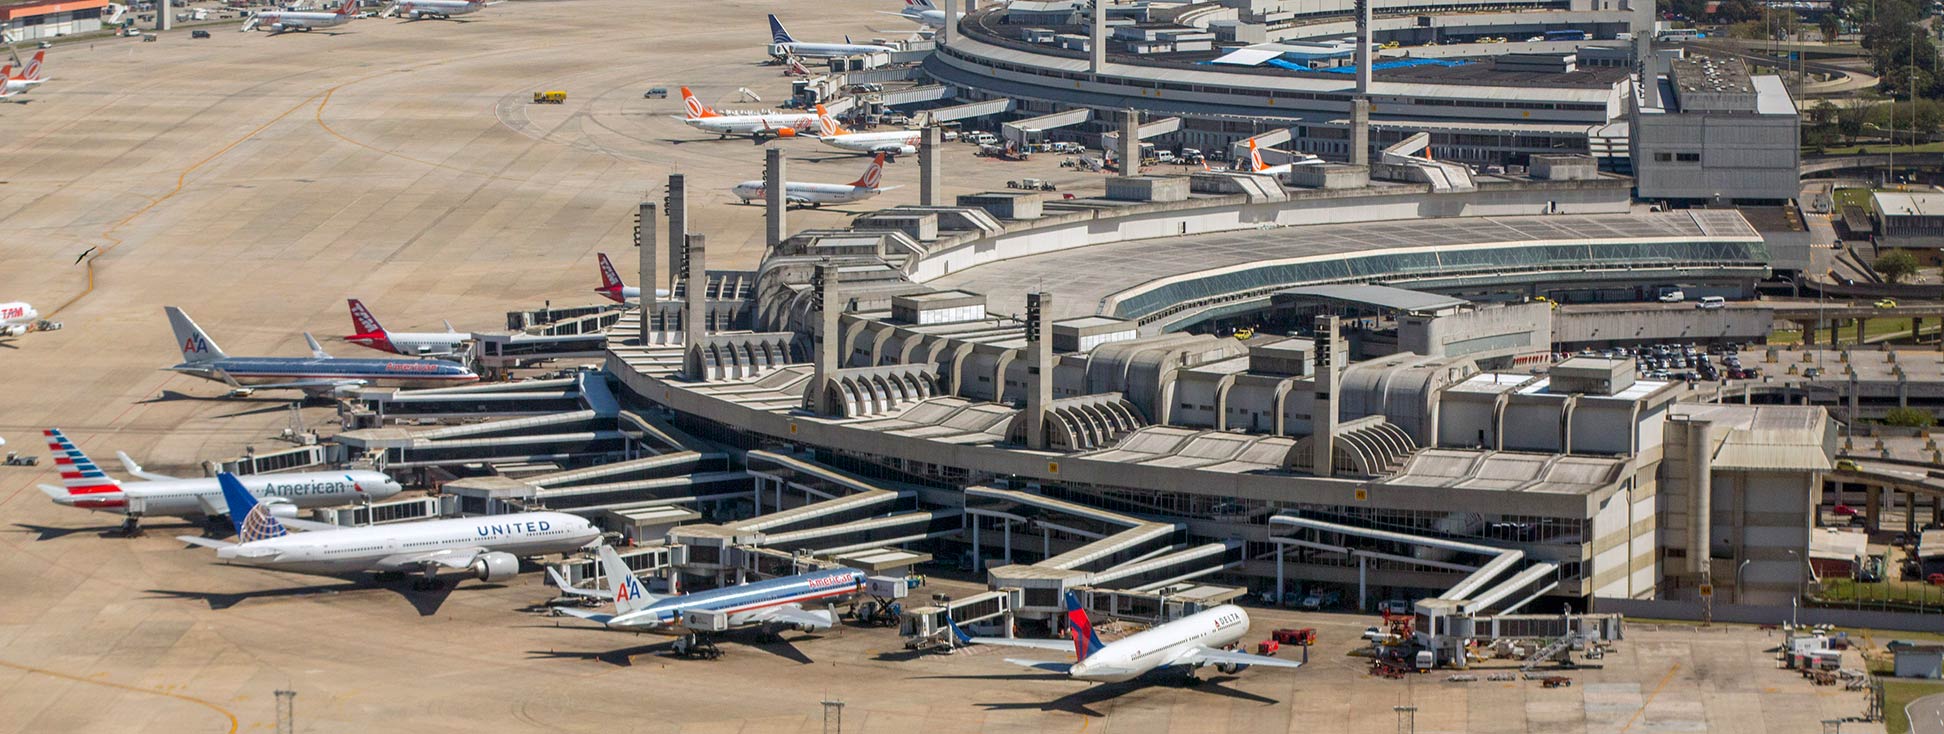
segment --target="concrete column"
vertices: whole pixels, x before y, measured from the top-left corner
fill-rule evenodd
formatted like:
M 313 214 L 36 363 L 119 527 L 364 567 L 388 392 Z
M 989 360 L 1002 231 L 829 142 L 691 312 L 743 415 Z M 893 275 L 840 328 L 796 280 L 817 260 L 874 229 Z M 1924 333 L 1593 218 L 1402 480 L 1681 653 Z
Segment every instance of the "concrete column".
M 1094 0 L 1089 47 L 1090 73 L 1097 75 L 1102 73 L 1106 58 L 1106 46 L 1107 30 L 1105 9 L 1107 4 L 1107 0 Z
M 1338 316 L 1328 315 L 1315 317 L 1315 365 L 1314 376 L 1315 392 L 1311 418 L 1312 428 L 1312 473 L 1317 476 L 1327 477 L 1333 475 L 1334 433 L 1337 422 L 1337 396 L 1340 390 L 1339 379 L 1346 354 L 1341 337 L 1341 323 Z
M 1865 328 L 1867 323 L 1867 319 L 1859 318 L 1855 320 L 1856 336 L 1856 343 L 1859 347 L 1865 343 Z
M 1817 344 L 1818 333 L 1822 325 L 1819 320 L 1817 324 L 1811 325 L 1805 325 L 1804 332 L 1804 345 L 1808 348 L 1814 348 Z
M 813 284 L 817 294 L 819 313 L 819 327 L 814 335 L 813 372 L 811 383 L 805 394 L 808 410 L 821 414 L 827 402 L 825 395 L 831 377 L 841 366 L 837 349 L 841 340 L 839 318 L 843 308 L 839 284 L 839 267 L 826 261 L 818 266 Z
M 972 571 L 975 573 L 982 571 L 982 550 L 981 546 L 979 518 L 976 516 L 970 516 L 972 528 L 972 542 L 971 546 L 973 555 L 972 562 L 973 567 Z
M 639 262 L 638 283 L 641 291 L 640 304 L 640 323 L 638 337 L 642 346 L 649 345 L 655 304 L 654 291 L 656 283 L 656 261 L 658 257 L 658 246 L 656 228 L 656 205 L 650 202 L 641 202 L 638 211 L 636 245 Z
M 1368 95 L 1370 87 L 1372 70 L 1373 20 L 1373 12 L 1370 0 L 1355 0 L 1354 6 L 1355 20 L 1355 39 L 1357 43 L 1354 60 L 1357 67 L 1355 73 L 1355 92 L 1359 97 Z
M 766 234 L 767 247 L 776 248 L 787 238 L 786 221 L 787 199 L 785 195 L 785 161 L 782 150 L 772 145 L 765 152 Z
M 1866 526 L 1869 532 L 1874 533 L 1879 531 L 1881 527 L 1882 490 L 1879 485 L 1871 484 L 1866 486 L 1865 510 Z
M 1370 105 L 1368 99 L 1361 95 L 1352 100 L 1351 144 L 1351 164 L 1368 167 L 1370 146 L 1369 135 L 1369 123 Z
M 666 215 L 668 219 L 668 240 L 673 247 L 687 242 L 688 226 L 687 228 L 686 186 L 685 175 L 677 173 L 669 176 L 665 203 Z M 673 271 L 671 267 L 671 276 L 666 289 L 670 294 L 674 292 Z M 646 295 L 650 282 L 645 276 L 641 283 Z
M 1354 5 L 1357 48 L 1355 52 L 1355 94 L 1352 101 L 1351 130 L 1351 162 L 1356 165 L 1368 166 L 1369 160 L 1369 95 L 1373 62 L 1372 46 L 1374 39 L 1371 0 L 1356 0 Z
M 1048 446 L 1045 424 L 1048 407 L 1053 398 L 1053 372 L 1054 362 L 1051 337 L 1053 300 L 1052 294 L 1043 292 L 1027 294 L 1028 378 L 1026 428 L 1026 445 L 1033 450 L 1046 450 Z
M 950 46 L 953 38 L 956 33 L 956 27 L 957 23 L 955 3 L 948 0 L 939 6 L 943 14 L 944 23 L 934 35 L 933 39 L 936 46 L 941 47 Z
M 1905 512 L 1905 531 L 1907 537 L 1915 537 L 1917 530 L 1916 516 L 1917 512 L 1917 499 L 1914 492 L 1906 492 L 1903 496 L 1903 508 Z
M 682 319 L 685 332 L 685 347 L 692 347 L 700 343 L 707 334 L 706 265 L 705 236 L 700 234 L 689 235 L 688 252 L 688 267 L 686 287 L 686 304 Z
M 1120 134 L 1120 175 L 1125 176 L 1139 175 L 1141 162 L 1139 129 L 1140 125 L 1139 112 L 1130 108 L 1123 111 Z
M 173 20 L 172 15 L 172 4 L 171 0 L 161 0 L 157 5 L 157 20 L 155 28 L 160 31 L 167 31 L 172 29 Z
M 919 185 L 921 206 L 938 206 L 942 188 L 942 168 L 940 158 L 943 152 L 942 131 L 937 125 L 927 125 L 923 131 L 918 153 L 918 160 L 920 172 L 920 181 Z
M 1686 552 L 1686 571 L 1706 581 L 1711 568 L 1710 560 L 1712 523 L 1712 447 L 1708 439 L 1711 423 L 1706 421 L 1688 421 L 1686 427 L 1688 486 L 1688 540 Z
M 1011 524 L 1011 520 L 1002 520 L 1002 526 L 1003 548 L 1003 558 L 1008 565 L 1012 564 L 1012 549 L 1010 528 Z
M 1358 555 L 1358 596 L 1357 609 L 1362 610 L 1367 609 L 1367 556 Z
M 1944 524 L 1944 496 L 1934 496 L 1931 499 L 1931 523 L 1938 524 Z
M 1281 607 L 1285 581 L 1285 566 L 1287 546 L 1276 542 L 1276 561 L 1275 565 L 1276 573 L 1275 597 L 1271 606 Z

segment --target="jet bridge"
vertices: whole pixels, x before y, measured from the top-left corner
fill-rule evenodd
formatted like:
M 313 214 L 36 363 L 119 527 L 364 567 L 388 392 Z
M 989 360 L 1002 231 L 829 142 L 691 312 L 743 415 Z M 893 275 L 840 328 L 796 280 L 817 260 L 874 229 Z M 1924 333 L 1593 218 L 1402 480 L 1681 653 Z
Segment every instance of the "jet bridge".
M 1082 124 L 1092 119 L 1092 110 L 1088 108 L 1076 108 L 1026 119 L 1003 123 L 1001 127 L 1001 138 L 1023 146 L 1035 141 L 1031 139 L 1035 134 L 1052 129 Z
M 999 98 L 928 110 L 922 113 L 927 119 L 929 124 L 934 124 L 972 118 L 993 116 L 1011 112 L 1015 107 L 1015 101 L 1010 98 Z M 886 105 L 894 104 L 887 100 Z

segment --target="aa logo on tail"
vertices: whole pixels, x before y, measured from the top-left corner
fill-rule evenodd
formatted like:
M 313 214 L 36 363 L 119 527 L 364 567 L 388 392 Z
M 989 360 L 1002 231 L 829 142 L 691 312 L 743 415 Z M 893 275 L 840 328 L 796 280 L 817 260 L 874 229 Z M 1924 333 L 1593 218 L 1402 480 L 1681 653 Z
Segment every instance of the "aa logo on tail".
M 185 339 L 182 348 L 182 352 L 194 354 L 206 353 L 208 350 L 207 341 L 200 335 L 193 335 Z
M 615 600 L 617 604 L 645 597 L 645 591 L 641 588 L 638 578 L 629 573 L 626 578 L 617 586 Z

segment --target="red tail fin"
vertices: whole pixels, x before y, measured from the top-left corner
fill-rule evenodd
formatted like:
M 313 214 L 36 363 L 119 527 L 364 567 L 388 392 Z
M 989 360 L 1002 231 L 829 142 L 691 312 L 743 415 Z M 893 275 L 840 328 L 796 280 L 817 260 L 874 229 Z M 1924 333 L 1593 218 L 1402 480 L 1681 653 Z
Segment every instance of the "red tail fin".
M 598 257 L 601 274 L 603 289 L 618 289 L 624 287 L 624 282 L 605 253 L 599 253 Z
M 851 186 L 868 189 L 875 189 L 879 187 L 883 167 L 886 157 L 885 153 L 879 152 L 875 156 L 872 162 L 859 179 L 850 183 Z
M 359 0 L 347 0 L 336 12 L 337 15 L 350 15 L 358 6 Z
M 382 335 L 385 331 L 381 324 L 364 304 L 359 299 L 348 299 L 348 305 L 354 328 L 355 335 Z
M 823 136 L 836 136 L 848 134 L 850 132 L 830 116 L 823 104 L 819 103 L 815 106 L 819 127 Z

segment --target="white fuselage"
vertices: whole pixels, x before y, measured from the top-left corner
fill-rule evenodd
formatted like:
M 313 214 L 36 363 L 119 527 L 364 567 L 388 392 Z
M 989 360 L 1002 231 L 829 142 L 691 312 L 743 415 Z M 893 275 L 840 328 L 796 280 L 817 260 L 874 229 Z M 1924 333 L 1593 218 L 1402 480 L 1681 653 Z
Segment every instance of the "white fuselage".
M 474 548 L 524 557 L 569 552 L 589 544 L 602 533 L 583 518 L 559 512 L 532 512 L 501 515 L 460 518 L 297 533 L 219 548 L 218 558 L 227 562 L 312 574 L 332 574 L 365 571 L 405 571 L 421 568 L 417 560 L 390 564 L 389 557 L 414 558 L 444 549 L 462 553 Z
M 1166 666 L 1192 648 L 1202 646 L 1218 649 L 1242 639 L 1251 623 L 1244 609 L 1231 605 L 1222 605 L 1172 622 L 1166 623 L 1109 643 L 1069 669 L 1069 676 L 1075 679 L 1103 682 L 1120 682 L 1133 679 L 1157 668 Z
M 919 131 L 900 130 L 894 131 L 830 135 L 819 138 L 824 144 L 843 150 L 864 153 L 875 153 L 882 152 L 894 156 L 915 154 L 922 135 Z
M 42 79 L 33 80 L 14 78 L 7 78 L 0 86 L 0 95 L 8 96 L 26 93 L 48 80 Z
M 401 0 L 395 4 L 395 11 L 397 15 L 413 19 L 430 18 L 445 18 L 477 12 L 484 7 L 484 3 L 475 3 L 462 0 Z
M 928 28 L 942 28 L 945 21 L 944 10 L 936 10 L 912 11 L 908 10 L 900 13 L 901 16 Z M 954 13 L 957 18 L 963 18 L 963 13 Z
M 786 204 L 817 206 L 824 204 L 836 204 L 849 203 L 868 199 L 878 194 L 881 189 L 842 184 L 797 182 L 785 182 L 785 192 Z M 731 191 L 745 203 L 767 200 L 765 183 L 759 179 L 738 184 Z
M 459 354 L 464 343 L 471 339 L 470 334 L 449 332 L 396 332 L 387 330 L 381 335 L 359 335 L 346 337 L 345 341 L 381 351 L 410 356 L 451 356 Z
M 888 53 L 897 50 L 892 47 L 872 44 L 822 43 L 793 42 L 773 43 L 770 51 L 772 56 L 779 58 L 794 56 L 801 58 L 836 58 L 878 53 Z
M 747 115 L 720 115 L 712 117 L 685 118 L 684 122 L 691 127 L 720 135 L 747 135 L 774 134 L 782 129 L 815 131 L 818 125 L 816 114 L 787 113 L 781 114 Z
M 22 333 L 38 319 L 39 315 L 36 308 L 25 302 L 0 303 L 0 335 L 15 335 Z
M 266 500 L 280 499 L 299 509 L 334 506 L 387 499 L 399 493 L 403 487 L 382 472 L 365 470 L 343 471 L 247 475 L 238 477 L 245 489 L 258 498 Z M 201 517 L 209 514 L 206 508 L 223 508 L 225 504 L 217 478 L 188 478 L 184 479 L 123 483 L 119 492 L 72 494 L 54 499 L 59 504 L 98 511 L 137 516 Z
M 346 23 L 353 17 L 349 14 L 341 14 L 333 12 L 313 12 L 270 11 L 257 14 L 256 28 L 277 32 L 292 30 L 308 30 L 319 28 L 332 27 Z

